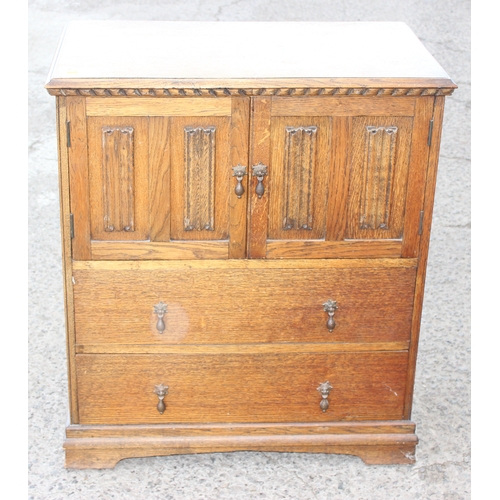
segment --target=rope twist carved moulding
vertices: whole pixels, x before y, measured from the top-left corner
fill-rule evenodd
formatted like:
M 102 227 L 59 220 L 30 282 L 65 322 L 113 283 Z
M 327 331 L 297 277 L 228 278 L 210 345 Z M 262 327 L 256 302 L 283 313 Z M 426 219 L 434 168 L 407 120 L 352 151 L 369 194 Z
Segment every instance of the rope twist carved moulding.
M 261 88 L 255 89 L 249 88 L 245 89 L 225 88 L 199 88 L 140 89 L 136 88 L 118 89 L 91 88 L 87 89 L 64 89 L 48 88 L 49 94 L 54 96 L 117 97 L 210 97 L 251 96 L 324 96 L 341 95 L 374 96 L 450 96 L 453 92 L 454 88 L 388 88 L 360 87 L 356 88 L 348 87 L 330 88 Z

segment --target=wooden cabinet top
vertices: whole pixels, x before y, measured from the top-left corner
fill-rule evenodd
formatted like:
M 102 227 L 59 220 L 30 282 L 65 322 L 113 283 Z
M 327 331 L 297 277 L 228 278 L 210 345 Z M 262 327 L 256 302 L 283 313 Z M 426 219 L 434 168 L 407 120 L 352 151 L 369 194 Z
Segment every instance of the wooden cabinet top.
M 204 95 L 206 89 L 218 89 L 212 95 L 230 95 L 241 90 L 246 95 L 276 95 L 309 93 L 307 89 L 315 89 L 314 93 L 343 93 L 369 95 L 422 95 L 450 95 L 456 86 L 405 23 L 397 22 L 364 22 L 342 23 L 318 22 L 177 22 L 155 21 L 75 21 L 67 25 L 45 87 L 52 95 L 82 95 L 79 91 L 87 89 L 90 95 L 159 95 L 158 90 L 172 89 L 185 90 L 186 95 Z M 407 91 L 398 94 L 397 88 Z

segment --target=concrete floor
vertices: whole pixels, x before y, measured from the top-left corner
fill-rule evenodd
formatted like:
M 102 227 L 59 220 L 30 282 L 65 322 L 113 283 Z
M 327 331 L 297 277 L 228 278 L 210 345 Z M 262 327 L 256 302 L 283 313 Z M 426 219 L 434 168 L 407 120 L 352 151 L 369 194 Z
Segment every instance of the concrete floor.
M 446 0 L 432 2 L 425 0 L 288 0 L 192 1 L 144 0 L 105 3 L 100 0 L 31 0 L 29 16 L 29 216 L 30 285 L 29 384 L 29 499 L 36 499 L 292 499 L 365 499 L 369 500 L 466 499 L 470 498 L 470 8 L 468 0 Z M 43 85 L 61 33 L 66 22 L 73 19 L 119 19 L 251 21 L 405 21 L 458 85 L 459 89 L 446 102 L 446 106 L 417 372 L 413 415 L 419 438 L 415 466 L 367 466 L 358 458 L 350 456 L 267 453 L 241 453 L 181 456 L 123 460 L 112 470 L 65 470 L 62 445 L 67 416 L 67 396 L 62 278 L 61 274 L 55 121 L 55 100 L 44 90 Z

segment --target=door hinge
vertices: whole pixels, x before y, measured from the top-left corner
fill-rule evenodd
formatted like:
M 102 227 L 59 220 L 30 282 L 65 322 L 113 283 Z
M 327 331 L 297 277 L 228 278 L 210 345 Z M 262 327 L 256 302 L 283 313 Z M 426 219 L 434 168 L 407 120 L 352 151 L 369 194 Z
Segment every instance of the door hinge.
M 423 229 L 423 225 L 424 211 L 421 211 L 420 214 L 420 218 L 418 231 L 418 235 L 422 235 Z
M 432 140 L 432 136 L 434 123 L 434 119 L 431 119 L 429 123 L 428 140 L 427 142 L 428 146 L 431 146 Z
M 66 121 L 66 131 L 67 147 L 70 148 L 71 146 L 71 142 L 70 121 Z
M 70 238 L 73 239 L 74 237 L 74 217 L 72 213 L 70 215 Z

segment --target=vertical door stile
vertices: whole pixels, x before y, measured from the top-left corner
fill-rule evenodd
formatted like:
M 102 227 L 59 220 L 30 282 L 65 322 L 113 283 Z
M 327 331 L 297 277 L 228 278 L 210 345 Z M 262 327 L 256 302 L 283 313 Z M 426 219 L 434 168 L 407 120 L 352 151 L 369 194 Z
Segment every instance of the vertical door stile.
M 352 118 L 349 116 L 333 116 L 332 160 L 328 185 L 329 189 L 327 196 L 326 241 L 340 241 L 344 240 L 347 220 L 347 211 L 349 184 L 350 142 Z
M 250 99 L 247 97 L 232 97 L 231 124 L 231 129 L 230 133 L 231 147 L 230 157 L 231 161 L 231 167 L 235 167 L 241 165 L 246 167 L 246 173 L 241 181 L 242 188 L 244 189 L 244 193 L 239 195 L 235 192 L 237 181 L 231 168 L 226 174 L 235 177 L 231 185 L 230 200 L 230 222 L 228 258 L 244 258 L 246 254 L 247 215 L 248 191 L 250 184 L 248 180 L 251 174 L 248 162 L 249 158 Z
M 68 148 L 69 170 L 71 196 L 70 200 L 71 206 L 71 212 L 74 216 L 74 238 L 72 242 L 72 257 L 76 260 L 91 260 L 90 229 L 89 170 L 88 163 L 87 138 L 86 106 L 85 97 L 73 97 L 67 98 L 67 120 L 70 124 L 71 130 L 71 147 Z
M 78 407 L 76 371 L 74 363 L 75 349 L 75 335 L 73 289 L 72 252 L 72 239 L 71 235 L 73 214 L 71 214 L 70 195 L 70 181 L 68 155 L 70 147 L 64 140 L 67 135 L 69 123 L 67 111 L 67 97 L 58 97 L 56 102 L 58 126 L 59 178 L 59 188 L 61 213 L 62 247 L 64 280 L 66 335 L 66 351 L 68 362 L 68 386 L 70 417 L 71 423 L 78 423 Z
M 269 200 L 269 186 L 272 181 L 272 166 L 270 165 L 271 153 L 270 145 L 271 103 L 271 97 L 254 97 L 252 109 L 251 147 L 249 171 L 250 180 L 249 185 L 249 217 L 248 246 L 248 256 L 251 258 L 266 258 Z M 257 177 L 252 176 L 252 166 L 260 163 L 268 167 L 267 177 L 264 178 L 265 188 L 264 193 L 260 198 L 256 191 L 256 187 L 258 182 Z
M 408 189 L 406 200 L 404 226 L 405 228 L 402 245 L 402 257 L 407 258 L 413 258 L 417 256 L 419 247 L 420 238 L 419 234 L 420 218 L 420 212 L 423 208 L 427 169 L 430 148 L 428 143 L 429 133 L 429 123 L 433 116 L 434 102 L 434 96 L 428 96 L 417 99 L 413 121 L 412 147 L 408 178 Z
M 171 200 L 170 183 L 171 169 L 170 164 L 171 160 L 170 155 L 170 117 L 149 117 L 149 195 L 150 205 L 149 209 L 150 219 L 149 223 L 150 231 L 150 240 L 168 242 L 170 239 L 170 226 Z

